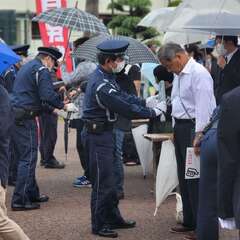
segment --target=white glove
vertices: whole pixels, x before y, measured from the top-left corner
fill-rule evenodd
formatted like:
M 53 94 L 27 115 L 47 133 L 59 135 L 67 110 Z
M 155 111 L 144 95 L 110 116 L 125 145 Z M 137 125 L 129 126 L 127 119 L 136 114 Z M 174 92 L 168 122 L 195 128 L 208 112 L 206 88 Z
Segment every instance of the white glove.
M 78 112 L 79 110 L 74 103 L 69 103 L 65 105 L 65 111 L 68 112 Z
M 159 103 L 159 96 L 157 95 L 153 96 L 151 96 L 147 98 L 146 99 L 146 107 L 153 108 Z
M 166 101 L 162 101 L 158 103 L 157 104 L 153 109 L 155 111 L 156 115 L 157 116 L 161 115 L 164 111 L 165 114 L 167 108 L 166 103 Z
M 54 111 L 58 116 L 63 118 L 64 119 L 68 118 L 67 117 L 68 112 L 67 114 L 67 112 L 63 110 L 58 110 L 58 109 Z

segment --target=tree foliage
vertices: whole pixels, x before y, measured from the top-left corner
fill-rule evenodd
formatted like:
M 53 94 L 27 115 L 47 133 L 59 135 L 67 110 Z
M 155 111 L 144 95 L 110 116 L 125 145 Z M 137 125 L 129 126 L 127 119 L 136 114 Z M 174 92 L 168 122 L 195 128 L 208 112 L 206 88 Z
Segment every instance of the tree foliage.
M 144 16 L 148 13 L 149 13 L 151 5 L 151 1 L 149 0 L 112 0 L 111 4 L 109 4 L 108 8 L 114 10 L 113 12 L 117 12 L 115 11 L 121 12 L 117 15 L 114 15 L 111 21 L 109 22 L 108 27 L 112 29 L 115 34 L 130 36 L 136 38 L 137 36 L 143 40 L 151 38 L 158 35 L 158 33 L 155 29 L 151 28 L 138 28 L 137 25 Z
M 175 7 L 179 5 L 182 1 L 180 0 L 172 0 L 174 1 L 170 0 L 169 0 L 168 7 Z

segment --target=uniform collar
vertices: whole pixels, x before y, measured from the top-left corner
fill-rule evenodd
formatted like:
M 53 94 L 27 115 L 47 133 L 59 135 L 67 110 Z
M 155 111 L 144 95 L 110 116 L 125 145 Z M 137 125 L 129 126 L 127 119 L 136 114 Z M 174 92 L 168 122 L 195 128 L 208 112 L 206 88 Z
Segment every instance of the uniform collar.
M 115 78 L 114 74 L 108 72 L 101 67 L 101 65 L 98 65 L 97 70 L 98 68 L 98 71 L 102 72 L 104 75 L 105 76 L 110 79 L 115 79 Z

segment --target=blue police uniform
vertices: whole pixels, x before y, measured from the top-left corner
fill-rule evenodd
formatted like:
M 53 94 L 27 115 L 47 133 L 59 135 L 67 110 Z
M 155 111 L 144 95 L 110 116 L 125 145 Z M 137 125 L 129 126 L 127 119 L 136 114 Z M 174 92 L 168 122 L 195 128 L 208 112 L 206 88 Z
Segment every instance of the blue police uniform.
M 197 217 L 197 240 L 219 240 L 218 212 L 217 199 L 217 171 L 218 167 L 217 150 L 217 130 L 218 120 L 220 115 L 218 106 L 214 111 L 210 121 L 209 126 L 205 129 L 205 133 L 203 138 L 201 142 L 200 161 L 200 169 L 201 175 L 199 183 L 199 205 Z
M 115 75 L 111 73 L 106 72 L 100 65 L 89 77 L 84 100 L 83 109 L 84 128 L 83 133 L 84 144 L 87 151 L 87 161 L 89 169 L 90 180 L 92 184 L 91 207 L 92 233 L 97 234 L 107 226 L 116 225 L 121 225 L 124 221 L 118 208 L 118 201 L 115 181 L 114 176 L 114 151 L 113 128 L 113 124 L 117 118 L 117 113 L 129 119 L 138 118 L 152 118 L 156 117 L 155 111 L 145 107 L 145 101 L 134 96 L 121 91 L 115 80 Z M 111 53 L 124 52 L 128 46 L 128 42 L 116 41 L 107 41 L 98 46 L 99 50 L 106 53 Z
M 49 105 L 60 109 L 64 106 L 57 93 L 55 93 L 52 83 L 50 72 L 46 67 L 44 67 L 40 59 L 36 58 L 22 66 L 17 75 L 14 84 L 12 96 L 12 101 L 15 117 L 14 133 L 13 133 L 17 148 L 16 149 L 17 157 L 19 161 L 18 166 L 17 181 L 12 200 L 12 210 L 19 210 L 32 209 L 33 202 L 38 202 L 40 198 L 38 186 L 36 181 L 35 172 L 37 157 L 38 146 L 37 125 L 35 117 L 39 115 L 43 109 L 43 105 Z M 56 53 L 44 48 L 44 54 L 47 54 L 52 57 Z

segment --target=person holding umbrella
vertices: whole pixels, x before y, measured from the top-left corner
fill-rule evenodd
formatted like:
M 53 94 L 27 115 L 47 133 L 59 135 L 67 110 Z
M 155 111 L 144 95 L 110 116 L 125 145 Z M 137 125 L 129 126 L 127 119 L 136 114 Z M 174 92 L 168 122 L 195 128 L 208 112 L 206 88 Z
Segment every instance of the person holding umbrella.
M 107 40 L 97 45 L 98 52 L 97 56 L 99 64 L 97 68 L 89 77 L 84 100 L 83 111 L 84 128 L 83 133 L 84 145 L 87 150 L 90 178 L 92 184 L 91 207 L 92 233 L 104 237 L 115 238 L 119 235 L 113 229 L 126 228 L 132 228 L 136 226 L 136 221 L 128 221 L 124 220 L 118 207 L 118 203 L 116 187 L 114 176 L 114 153 L 113 130 L 113 124 L 117 119 L 117 113 L 129 119 L 138 118 L 154 118 L 162 114 L 163 111 L 166 111 L 166 102 L 159 102 L 154 98 L 147 99 L 146 101 L 134 96 L 121 91 L 115 80 L 115 73 L 121 72 L 125 65 L 126 53 L 129 43 L 125 40 Z M 151 105 L 155 108 L 147 108 Z

